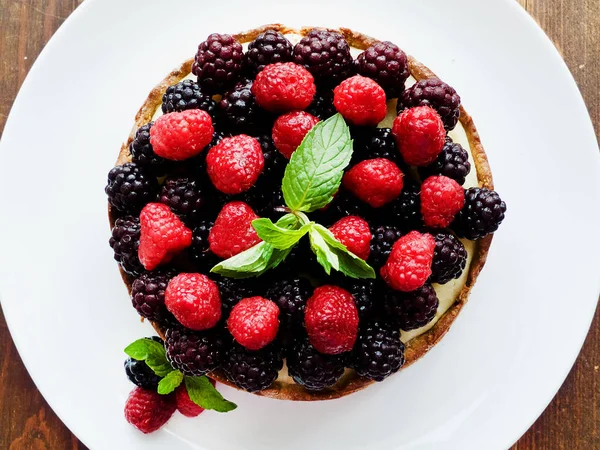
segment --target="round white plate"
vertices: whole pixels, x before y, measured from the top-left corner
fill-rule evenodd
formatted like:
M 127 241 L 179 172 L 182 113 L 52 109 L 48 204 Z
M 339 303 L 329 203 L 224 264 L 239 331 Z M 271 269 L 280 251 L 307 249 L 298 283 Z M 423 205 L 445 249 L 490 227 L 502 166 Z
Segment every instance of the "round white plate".
M 215 2 L 128 0 L 86 0 L 54 37 L 34 65 L 14 105 L 3 136 L 0 155 L 3 176 L 0 262 L 2 305 L 17 347 L 37 386 L 62 420 L 90 449 L 307 449 L 506 449 L 530 426 L 558 389 L 575 360 L 592 318 L 600 287 L 600 241 L 594 238 L 600 218 L 600 160 L 595 136 L 582 99 L 564 63 L 546 36 L 513 0 L 380 1 L 373 7 L 362 1 L 327 2 L 305 1 L 290 6 L 276 0 Z M 261 398 L 223 387 L 222 393 L 240 405 L 230 414 L 207 413 L 192 421 L 176 415 L 165 429 L 146 437 L 124 422 L 123 406 L 130 388 L 123 371 L 123 347 L 151 330 L 140 322 L 131 306 L 107 242 L 109 236 L 104 189 L 107 173 L 131 127 L 135 113 L 152 87 L 189 55 L 210 32 L 235 32 L 276 21 L 294 25 L 346 26 L 394 42 L 421 60 L 457 89 L 480 130 L 499 191 L 508 204 L 507 219 L 495 237 L 487 263 L 468 304 L 445 339 L 418 363 L 382 383 L 340 400 L 317 403 L 293 403 Z

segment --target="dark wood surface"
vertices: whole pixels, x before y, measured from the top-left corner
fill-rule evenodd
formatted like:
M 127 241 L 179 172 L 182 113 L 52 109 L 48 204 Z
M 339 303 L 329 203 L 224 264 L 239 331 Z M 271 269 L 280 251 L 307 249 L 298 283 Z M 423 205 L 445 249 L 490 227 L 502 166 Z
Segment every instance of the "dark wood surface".
M 512 450 L 600 450 L 600 313 L 598 312 L 578 360 L 561 389 L 548 408 L 525 435 L 515 445 Z M 0 449 L 19 450 L 71 449 L 80 450 L 85 448 L 67 429 L 48 406 L 29 377 L 14 346 L 0 310 Z M 600 127 L 600 0 L 518 0 L 540 24 L 562 53 L 582 92 L 598 134 Z M 11 105 L 27 73 L 40 51 L 58 27 L 83 0 L 0 0 L 0 134 L 3 129 Z

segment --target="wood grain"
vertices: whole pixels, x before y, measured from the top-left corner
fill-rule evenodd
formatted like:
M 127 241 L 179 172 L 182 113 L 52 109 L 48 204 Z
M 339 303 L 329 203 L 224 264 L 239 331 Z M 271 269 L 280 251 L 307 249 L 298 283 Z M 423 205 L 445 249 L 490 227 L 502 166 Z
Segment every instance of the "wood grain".
M 600 312 L 597 311 L 592 327 L 579 358 L 560 391 L 546 410 L 527 433 L 515 444 L 512 450 L 600 450 Z M 13 344 L 0 310 L 0 449 L 19 450 L 48 450 L 61 449 L 82 450 L 86 448 L 64 426 L 42 398 L 26 371 Z M 560 50 L 583 94 L 598 135 L 600 136 L 600 24 L 600 0 L 518 0 L 539 23 Z M 64 20 L 84 0 L 0 0 L 0 133 L 17 92 L 32 64 L 44 45 Z

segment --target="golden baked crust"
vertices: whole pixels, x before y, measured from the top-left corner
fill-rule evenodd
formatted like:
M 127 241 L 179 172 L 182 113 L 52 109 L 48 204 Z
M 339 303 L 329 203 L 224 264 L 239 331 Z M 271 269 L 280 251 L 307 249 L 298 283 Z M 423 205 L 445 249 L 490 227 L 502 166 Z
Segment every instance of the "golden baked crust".
M 409 341 L 406 345 L 404 368 L 412 364 L 438 343 L 448 330 L 467 301 L 469 293 L 485 263 L 493 234 L 477 241 L 465 284 L 454 303 L 450 307 L 439 319 L 431 329 Z M 311 392 L 294 383 L 276 381 L 271 387 L 255 394 L 278 399 L 300 401 L 309 401 L 333 399 L 345 396 L 364 388 L 375 382 L 359 376 L 353 370 L 348 370 L 335 386 L 319 392 Z M 161 104 L 163 94 L 168 86 L 175 84 L 191 72 L 193 59 L 189 59 L 171 73 L 151 91 L 135 118 L 135 123 L 128 140 L 122 145 L 116 165 L 130 161 L 129 145 L 135 136 L 136 129 L 149 122 Z M 461 105 L 459 119 L 467 135 L 475 165 L 479 186 L 493 190 L 493 181 L 489 164 L 478 133 L 471 117 Z M 292 33 L 304 35 L 313 27 L 305 27 L 298 30 L 279 24 L 268 24 L 233 36 L 242 43 L 252 41 L 261 33 L 268 29 L 274 29 L 283 33 Z M 346 28 L 340 28 L 336 30 L 342 33 L 352 47 L 363 50 L 378 40 Z M 409 67 L 411 75 L 417 80 L 436 76 L 433 71 L 409 55 Z M 211 378 L 235 388 L 219 370 L 210 374 Z M 130 292 L 132 280 L 121 270 L 122 277 Z M 164 337 L 164 332 L 154 323 L 153 325 L 157 332 Z M 109 207 L 109 219 L 112 227 L 114 220 Z

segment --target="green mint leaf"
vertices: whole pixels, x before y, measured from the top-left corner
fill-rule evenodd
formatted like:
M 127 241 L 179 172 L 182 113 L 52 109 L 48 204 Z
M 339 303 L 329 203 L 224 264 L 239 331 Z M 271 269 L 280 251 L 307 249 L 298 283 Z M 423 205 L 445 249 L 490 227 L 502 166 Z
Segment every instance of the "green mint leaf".
M 165 351 L 164 347 L 160 343 L 148 338 L 143 338 L 135 341 L 124 349 L 125 353 L 133 359 L 145 361 L 148 366 L 159 376 L 163 377 L 170 373 L 173 369 L 166 357 Z
M 184 375 L 178 370 L 173 370 L 161 379 L 158 385 L 157 392 L 162 395 L 170 394 L 172 392 L 182 383 Z
M 221 395 L 210 382 L 206 376 L 194 377 L 185 376 L 185 385 L 191 400 L 199 406 L 205 409 L 211 409 L 220 412 L 228 412 L 237 408 L 237 404 L 224 399 Z
M 292 247 L 308 232 L 309 226 L 304 224 L 300 229 L 290 229 L 281 227 L 267 218 L 261 218 L 253 221 L 252 224 L 258 235 L 262 240 L 272 245 L 274 248 L 284 250 Z
M 298 148 L 292 155 L 286 168 L 282 184 L 282 190 L 286 204 L 294 212 L 299 211 L 310 212 L 322 208 L 330 202 L 340 185 L 344 168 L 349 164 L 352 153 L 352 140 L 350 136 L 349 128 L 340 114 L 336 114 L 327 120 L 320 122 L 311 129 Z
M 332 268 L 339 271 L 339 259 L 336 253 L 332 250 L 323 237 L 314 227 L 311 227 L 309 234 L 310 242 L 312 251 L 316 254 L 317 260 L 323 267 L 326 273 L 329 275 Z
M 271 245 L 263 241 L 247 250 L 236 255 L 221 262 L 212 268 L 211 272 L 220 274 L 227 277 L 236 278 L 244 278 L 256 276 L 266 270 L 267 264 L 271 257 L 274 249 Z

